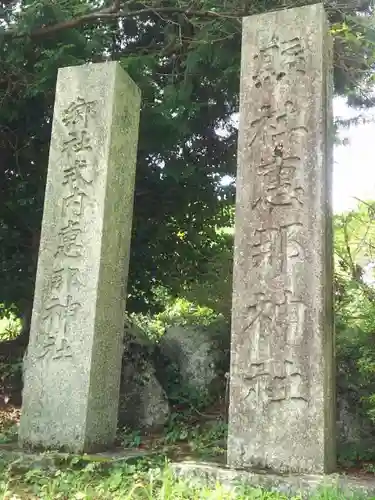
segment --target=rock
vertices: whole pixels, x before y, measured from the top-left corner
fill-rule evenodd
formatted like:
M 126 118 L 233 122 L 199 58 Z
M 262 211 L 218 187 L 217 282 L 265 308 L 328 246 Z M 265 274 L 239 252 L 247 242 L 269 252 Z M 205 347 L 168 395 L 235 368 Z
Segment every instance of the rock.
M 349 464 L 359 460 L 372 460 L 375 450 L 375 426 L 369 411 L 371 407 L 367 400 L 368 396 L 375 393 L 375 383 L 370 379 L 366 380 L 360 370 L 359 361 L 361 355 L 358 348 L 359 339 L 355 337 L 355 333 L 338 330 L 337 347 L 336 396 L 337 402 L 336 425 L 337 450 L 339 461 L 344 464 Z
M 118 426 L 133 429 L 153 429 L 162 427 L 167 421 L 170 413 L 168 400 L 165 391 L 157 379 L 153 362 L 153 353 L 154 347 L 142 330 L 128 319 L 125 326 L 124 343 L 124 351 L 122 359 L 122 368 Z
M 341 380 L 339 378 L 337 389 L 337 447 L 339 460 L 343 463 L 356 461 L 357 459 L 366 460 L 372 459 L 375 451 L 375 427 L 366 411 L 365 405 L 361 399 L 360 389 L 355 391 L 340 384 Z
M 225 392 L 225 374 L 228 370 L 229 364 L 229 327 L 224 321 L 218 321 L 208 326 L 174 326 L 167 329 L 159 344 L 159 356 L 156 362 L 158 376 L 171 400 L 180 400 L 186 398 L 192 403 L 207 402 Z

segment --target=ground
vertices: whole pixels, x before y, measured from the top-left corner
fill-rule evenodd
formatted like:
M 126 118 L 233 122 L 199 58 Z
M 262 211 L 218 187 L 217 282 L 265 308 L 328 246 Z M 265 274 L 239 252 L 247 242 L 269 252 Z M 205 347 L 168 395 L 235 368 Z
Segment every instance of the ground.
M 225 463 L 225 409 L 220 405 L 201 412 L 193 412 L 183 415 L 181 407 L 174 412 L 170 423 L 163 432 L 146 435 L 136 432 L 118 431 L 117 447 L 122 450 L 127 450 L 127 460 L 116 461 L 91 457 L 66 456 L 51 459 L 39 454 L 36 459 L 19 455 L 12 455 L 11 451 L 15 449 L 17 424 L 20 416 L 20 408 L 10 403 L 3 402 L 0 409 L 0 498 L 7 499 L 99 499 L 170 500 L 199 499 L 225 500 L 233 499 L 282 500 L 288 497 L 255 489 L 241 488 L 235 494 L 218 485 L 212 489 L 192 487 L 174 478 L 167 462 L 188 459 L 212 460 Z M 375 465 L 371 463 L 361 463 L 344 471 L 351 475 L 374 478 Z M 327 500 L 343 500 L 345 498 L 333 492 L 316 498 Z
M 146 435 L 136 431 L 130 432 L 125 429 L 119 429 L 116 446 L 121 450 L 126 450 L 127 460 L 118 462 L 94 459 L 93 457 L 69 457 L 48 460 L 41 454 L 35 459 L 12 453 L 16 447 L 17 437 L 17 428 L 21 411 L 21 398 L 19 361 L 21 357 L 22 347 L 15 347 L 11 360 L 0 355 L 0 499 L 89 499 L 180 500 L 189 499 L 198 500 L 203 499 L 220 500 L 233 499 L 282 500 L 288 497 L 255 489 L 238 490 L 234 496 L 219 485 L 214 489 L 194 488 L 174 479 L 168 464 L 171 461 L 195 459 L 225 463 L 226 429 L 226 406 L 224 402 L 203 410 L 194 409 L 181 406 L 174 408 L 169 424 L 160 432 Z M 345 467 L 341 466 L 341 471 L 353 476 L 374 479 L 375 462 L 358 462 Z M 331 500 L 345 499 L 334 493 L 327 494 L 320 499 Z

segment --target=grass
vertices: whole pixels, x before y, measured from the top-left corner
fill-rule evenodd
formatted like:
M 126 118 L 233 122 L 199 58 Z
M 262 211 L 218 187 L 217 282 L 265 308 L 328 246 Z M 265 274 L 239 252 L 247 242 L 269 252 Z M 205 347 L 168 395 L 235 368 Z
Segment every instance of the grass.
M 218 462 L 224 451 L 219 444 L 226 436 L 226 425 L 219 421 L 209 426 L 183 422 L 173 419 L 162 435 L 145 437 L 139 433 L 122 430 L 119 434 L 119 441 L 123 449 L 149 449 L 157 454 L 141 458 L 134 458 L 125 462 L 88 461 L 80 457 L 70 457 L 63 459 L 48 460 L 41 454 L 36 461 L 26 456 L 22 459 L 2 458 L 0 449 L 0 500 L 35 499 L 110 500 L 206 500 L 299 500 L 301 496 L 290 497 L 256 488 L 239 485 L 232 491 L 219 484 L 209 488 L 203 484 L 190 484 L 174 477 L 169 464 L 170 460 L 190 458 L 202 459 L 213 458 Z M 3 429 L 0 433 L 0 443 L 10 443 L 17 438 L 17 424 Z M 333 491 L 326 491 L 311 498 L 315 500 L 345 500 L 349 497 Z M 359 500 L 367 497 L 351 496 L 352 499 Z
M 19 467 L 14 463 L 3 460 L 0 464 L 0 499 L 39 499 L 48 500 L 52 499 L 91 500 L 97 499 L 128 500 L 252 500 L 285 500 L 289 499 L 298 500 L 301 496 L 289 497 L 276 493 L 267 492 L 260 489 L 241 486 L 236 487 L 235 491 L 231 491 L 219 484 L 211 488 L 201 485 L 193 486 L 175 478 L 164 456 L 160 456 L 152 459 L 139 459 L 132 463 L 126 463 L 111 466 L 101 463 L 90 463 L 83 466 L 77 459 L 68 461 L 58 467 L 31 467 L 27 470 Z M 313 500 L 344 500 L 348 498 L 334 492 L 325 491 L 315 496 Z
M 0 317 L 0 341 L 12 340 L 18 336 L 20 332 L 21 328 L 21 321 L 14 315 L 10 313 L 9 317 Z
M 185 418 L 174 414 L 162 435 L 145 437 L 138 432 L 123 430 L 118 434 L 119 442 L 123 448 L 145 448 L 158 452 L 151 458 L 136 459 L 131 462 L 110 465 L 102 462 L 85 462 L 81 459 L 71 457 L 56 465 L 44 463 L 42 458 L 39 462 L 20 461 L 3 458 L 0 451 L 0 500 L 36 499 L 107 500 L 236 500 L 299 500 L 301 496 L 288 497 L 284 495 L 242 485 L 230 490 L 219 484 L 209 487 L 202 484 L 190 484 L 174 477 L 169 464 L 169 459 L 194 458 L 205 459 L 214 457 L 216 462 L 224 458 L 227 427 L 223 421 L 217 418 L 216 423 L 199 421 L 196 417 Z M 2 423 L 0 411 L 0 445 L 14 442 L 17 438 L 17 416 L 7 414 L 8 421 Z M 20 324 L 12 317 L 10 320 L 0 320 L 0 341 L 2 335 L 8 339 L 18 334 Z M 349 497 L 334 491 L 325 491 L 311 498 L 315 500 L 362 500 L 371 498 L 355 496 Z M 2 374 L 19 369 L 18 365 L 0 366 Z

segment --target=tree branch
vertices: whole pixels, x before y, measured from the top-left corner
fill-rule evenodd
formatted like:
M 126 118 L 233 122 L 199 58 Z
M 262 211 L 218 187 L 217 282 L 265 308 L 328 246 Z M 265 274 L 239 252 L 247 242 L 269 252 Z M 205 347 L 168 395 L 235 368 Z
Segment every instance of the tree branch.
M 131 18 L 146 14 L 167 14 L 172 15 L 179 14 L 183 14 L 188 17 L 211 18 L 229 18 L 238 20 L 243 16 L 237 16 L 227 13 L 220 13 L 213 11 L 193 10 L 171 7 L 147 7 L 133 11 L 126 9 L 120 9 L 120 0 L 115 0 L 111 6 L 107 8 L 71 19 L 51 25 L 43 26 L 34 30 L 29 33 L 20 33 L 13 29 L 0 33 L 0 39 L 12 38 L 12 39 L 28 37 L 33 39 L 40 38 L 68 29 L 75 28 L 87 24 L 91 24 L 102 20 L 111 21 L 118 19 Z M 124 4 L 130 4 L 134 2 L 132 0 Z

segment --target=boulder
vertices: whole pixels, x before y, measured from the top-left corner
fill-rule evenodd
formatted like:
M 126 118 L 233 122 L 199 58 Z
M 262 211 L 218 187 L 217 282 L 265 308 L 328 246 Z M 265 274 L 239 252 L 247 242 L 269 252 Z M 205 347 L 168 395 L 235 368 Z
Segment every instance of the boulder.
M 167 422 L 170 412 L 168 400 L 165 391 L 157 379 L 153 362 L 153 356 L 154 346 L 142 330 L 128 319 L 125 326 L 124 341 L 124 349 L 122 361 L 122 369 L 118 421 L 119 428 L 126 427 L 133 430 L 140 429 L 147 430 L 160 428 Z
M 354 390 L 340 384 L 341 380 L 339 378 L 337 388 L 337 447 L 339 460 L 343 463 L 350 463 L 359 460 L 369 460 L 373 458 L 375 451 L 375 427 L 368 414 L 365 406 L 360 394 L 360 389 Z
M 175 326 L 168 328 L 159 343 L 159 354 L 156 363 L 158 376 L 170 399 L 182 401 L 187 398 L 192 404 L 202 403 L 208 403 L 224 393 L 226 380 L 225 375 L 229 367 L 229 326 L 223 321 L 218 321 L 207 326 Z

